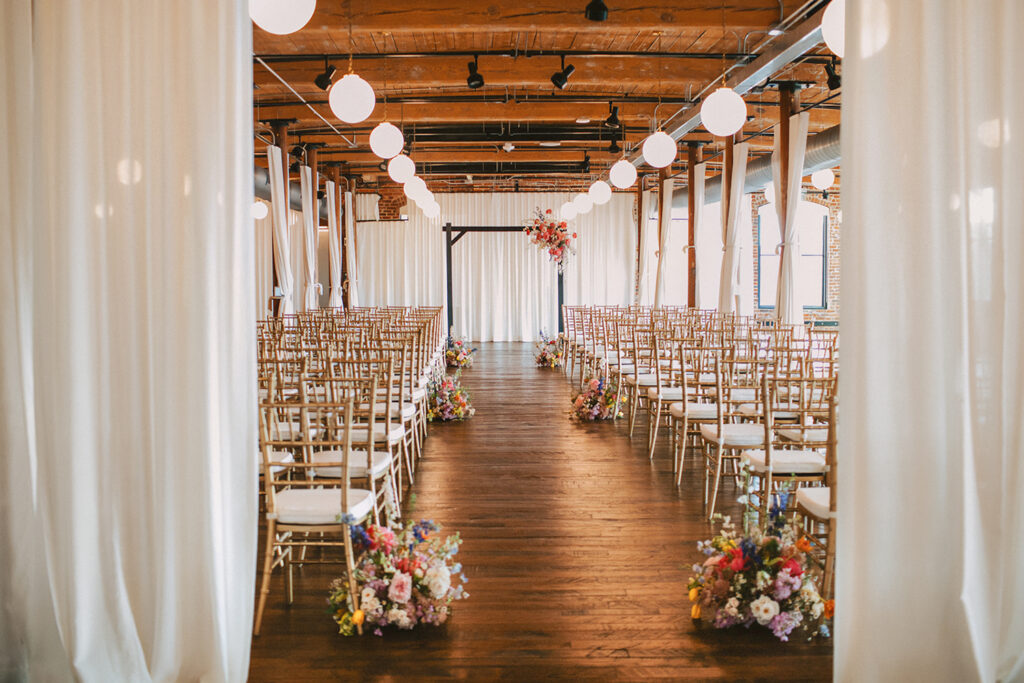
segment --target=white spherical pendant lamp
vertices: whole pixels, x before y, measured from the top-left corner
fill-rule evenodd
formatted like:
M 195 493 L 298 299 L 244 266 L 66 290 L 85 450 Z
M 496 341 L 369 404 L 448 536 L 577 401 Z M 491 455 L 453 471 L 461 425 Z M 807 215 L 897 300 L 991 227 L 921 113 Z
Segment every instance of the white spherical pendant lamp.
M 253 219 L 261 220 L 267 217 L 268 213 L 268 208 L 266 203 L 257 200 L 253 203 L 252 210 Z
M 388 164 L 388 173 L 391 179 L 395 182 L 401 184 L 406 182 L 415 175 L 415 163 L 406 154 L 399 154 L 391 159 Z
M 422 207 L 423 212 L 428 218 L 435 219 L 440 216 L 440 206 L 435 200 L 431 200 L 431 201 Z
M 845 40 L 844 18 L 845 14 L 845 0 L 833 0 L 823 12 L 821 26 L 822 36 L 827 47 L 837 56 L 841 58 L 844 56 Z
M 369 139 L 369 143 L 372 151 L 379 157 L 383 159 L 390 159 L 401 153 L 404 143 L 404 136 L 401 130 L 389 122 L 385 121 L 377 125 L 370 134 Z
M 579 193 L 573 197 L 573 204 L 577 211 L 578 215 L 587 214 L 593 207 L 593 202 L 587 194 Z
M 620 189 L 626 189 L 632 186 L 636 182 L 637 176 L 637 171 L 635 166 L 624 158 L 612 165 L 609 174 L 611 183 Z
M 604 180 L 596 180 L 590 187 L 588 191 L 588 195 L 595 205 L 602 205 L 606 203 L 611 199 L 612 193 L 611 187 Z
M 705 99 L 701 107 L 701 117 L 704 127 L 715 136 L 726 137 L 734 134 L 741 129 L 746 120 L 746 105 L 742 97 L 729 87 L 720 87 Z
M 249 5 L 250 16 L 253 22 L 265 31 L 280 35 L 286 35 L 299 30 L 305 26 L 313 15 L 316 5 L 316 0 L 250 0 Z
M 655 168 L 662 168 L 667 166 L 673 162 L 677 154 L 677 149 L 676 142 L 667 134 L 659 130 L 648 137 L 644 142 L 642 148 L 642 152 L 645 162 Z
M 349 73 L 331 87 L 329 94 L 329 105 L 334 115 L 344 122 L 352 124 L 363 122 L 372 112 L 376 103 L 374 91 L 370 84 L 356 74 Z
M 428 191 L 425 182 L 419 176 L 412 176 L 403 186 L 403 191 L 408 198 L 414 200 L 423 195 Z
M 821 169 L 811 174 L 811 184 L 819 191 L 824 191 L 833 185 L 835 178 L 834 172 L 830 169 Z
M 578 211 L 572 201 L 567 201 L 562 204 L 560 210 L 560 216 L 563 221 L 570 221 L 577 217 Z

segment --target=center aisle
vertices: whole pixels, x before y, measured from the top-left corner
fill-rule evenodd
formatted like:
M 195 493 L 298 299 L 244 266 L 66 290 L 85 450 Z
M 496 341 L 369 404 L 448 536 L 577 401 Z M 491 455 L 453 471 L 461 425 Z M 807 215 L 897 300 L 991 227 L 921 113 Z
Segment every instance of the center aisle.
M 446 627 L 349 638 L 338 637 L 322 604 L 332 572 L 309 566 L 296 576 L 296 604 L 285 610 L 279 580 L 274 586 L 263 635 L 253 640 L 251 680 L 397 679 L 450 678 L 477 680 L 591 679 L 595 680 L 784 678 L 791 680 L 829 680 L 833 655 L 829 646 L 777 642 L 765 629 L 721 631 L 691 621 L 685 587 L 691 564 L 701 559 L 695 544 L 713 533 L 701 510 L 702 475 L 691 458 L 681 489 L 675 487 L 665 438 L 652 465 L 641 438 L 628 439 L 628 423 L 579 424 L 568 419 L 570 386 L 561 371 L 534 368 L 532 344 L 481 344 L 473 368 L 463 371 L 463 384 L 470 390 L 477 415 L 465 423 L 432 425 L 414 488 L 417 509 L 408 516 L 433 519 L 464 538 L 461 554 L 470 598 L 457 603 Z

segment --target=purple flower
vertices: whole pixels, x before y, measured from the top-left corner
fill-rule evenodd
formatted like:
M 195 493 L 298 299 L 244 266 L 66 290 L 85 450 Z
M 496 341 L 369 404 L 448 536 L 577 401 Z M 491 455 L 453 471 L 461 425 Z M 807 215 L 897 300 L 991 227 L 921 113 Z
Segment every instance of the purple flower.
M 802 621 L 802 615 L 797 611 L 781 612 L 773 618 L 770 623 L 770 627 L 774 635 L 784 642 L 788 642 L 788 636 Z
M 799 591 L 801 587 L 801 578 L 791 576 L 788 570 L 782 570 L 776 577 L 773 587 L 773 594 L 775 599 L 781 601 L 787 599 L 795 591 Z

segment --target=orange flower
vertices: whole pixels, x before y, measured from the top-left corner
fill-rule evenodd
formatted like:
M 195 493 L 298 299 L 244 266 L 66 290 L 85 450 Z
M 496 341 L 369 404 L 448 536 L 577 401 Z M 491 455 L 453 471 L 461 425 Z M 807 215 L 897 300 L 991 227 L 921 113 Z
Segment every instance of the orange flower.
M 824 602 L 824 615 L 826 619 L 830 619 L 834 616 L 835 602 L 833 599 L 831 599 Z
M 694 604 L 691 609 L 691 618 L 696 620 L 701 618 L 701 608 L 700 604 Z
M 796 546 L 799 550 L 806 553 L 810 551 L 812 546 L 810 540 L 807 536 L 803 536 L 797 541 Z
M 356 610 L 352 616 L 352 622 L 357 626 L 362 625 L 364 621 L 365 615 L 363 610 Z

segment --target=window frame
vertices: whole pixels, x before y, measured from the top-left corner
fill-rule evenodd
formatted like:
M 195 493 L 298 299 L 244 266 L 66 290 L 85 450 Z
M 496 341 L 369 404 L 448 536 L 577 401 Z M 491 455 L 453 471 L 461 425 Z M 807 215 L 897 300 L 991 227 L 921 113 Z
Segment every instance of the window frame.
M 827 209 L 822 218 L 822 284 L 820 300 L 822 305 L 804 305 L 803 310 L 808 311 L 819 311 L 828 310 L 829 305 L 828 296 L 828 260 L 829 253 L 828 228 L 830 211 L 826 205 L 817 204 Z M 760 209 L 765 205 L 758 207 L 757 226 L 757 289 L 756 294 L 757 310 L 767 311 L 776 309 L 776 305 L 761 305 L 761 297 L 763 278 L 761 239 L 762 235 L 761 214 Z M 816 204 L 818 202 L 808 202 Z

